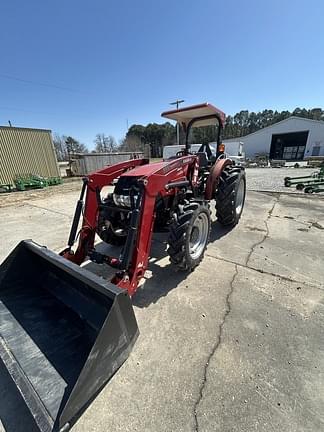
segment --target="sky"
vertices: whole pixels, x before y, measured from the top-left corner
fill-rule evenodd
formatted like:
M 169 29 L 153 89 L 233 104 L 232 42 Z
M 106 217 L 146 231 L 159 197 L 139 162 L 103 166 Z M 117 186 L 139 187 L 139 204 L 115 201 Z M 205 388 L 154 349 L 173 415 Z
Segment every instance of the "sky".
M 243 1 L 191 0 L 87 0 L 10 0 L 1 4 L 0 48 L 0 125 L 8 125 L 8 119 L 15 126 L 50 129 L 59 134 L 71 135 L 92 149 L 96 133 L 112 134 L 118 140 L 125 135 L 128 125 L 163 121 L 159 113 L 172 107 L 168 104 L 178 98 L 184 99 L 186 105 L 209 101 L 230 115 L 244 109 L 255 111 L 266 109 L 291 110 L 297 107 L 324 107 L 324 2 L 320 0 L 247 0 Z

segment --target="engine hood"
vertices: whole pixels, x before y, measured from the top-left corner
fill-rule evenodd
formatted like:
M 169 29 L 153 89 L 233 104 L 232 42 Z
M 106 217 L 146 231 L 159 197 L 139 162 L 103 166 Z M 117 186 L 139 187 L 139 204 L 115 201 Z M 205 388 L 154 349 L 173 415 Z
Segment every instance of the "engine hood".
M 175 169 L 181 168 L 185 169 L 186 166 L 194 161 L 197 157 L 193 155 L 189 155 L 187 156 L 183 156 L 176 159 L 139 166 L 133 169 L 122 174 L 121 177 L 125 176 L 130 177 L 130 176 L 139 177 L 146 177 L 155 174 L 159 174 L 164 175 L 169 172 Z
M 130 176 L 139 177 L 148 176 L 153 174 L 164 168 L 166 166 L 170 164 L 170 160 L 166 162 L 159 162 L 151 163 L 140 166 L 137 167 L 122 174 L 121 177 L 125 176 L 129 177 Z

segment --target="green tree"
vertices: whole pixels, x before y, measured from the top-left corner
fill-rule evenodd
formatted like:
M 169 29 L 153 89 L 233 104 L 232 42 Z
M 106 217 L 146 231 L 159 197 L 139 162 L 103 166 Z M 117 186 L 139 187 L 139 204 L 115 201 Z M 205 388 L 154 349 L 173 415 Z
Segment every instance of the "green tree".
M 139 138 L 140 140 L 145 141 L 145 131 L 146 127 L 142 125 L 134 124 L 128 129 L 126 136 L 135 136 Z
M 126 135 L 126 144 L 132 143 L 132 148 L 136 142 L 136 147 L 142 149 L 149 147 L 150 151 L 152 157 L 162 157 L 162 150 L 164 145 L 174 144 L 176 140 L 176 128 L 169 122 L 165 122 L 164 124 L 150 123 L 146 126 L 135 124 L 130 127 Z

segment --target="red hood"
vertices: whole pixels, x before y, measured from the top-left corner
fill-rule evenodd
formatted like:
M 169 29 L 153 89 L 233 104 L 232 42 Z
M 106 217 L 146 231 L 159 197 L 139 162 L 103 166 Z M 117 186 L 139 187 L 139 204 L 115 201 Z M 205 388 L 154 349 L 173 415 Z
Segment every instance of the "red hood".
M 170 161 L 166 161 L 168 162 L 159 162 L 151 163 L 140 166 L 137 167 L 122 174 L 122 176 L 134 176 L 138 177 L 147 176 L 151 175 L 170 163 Z

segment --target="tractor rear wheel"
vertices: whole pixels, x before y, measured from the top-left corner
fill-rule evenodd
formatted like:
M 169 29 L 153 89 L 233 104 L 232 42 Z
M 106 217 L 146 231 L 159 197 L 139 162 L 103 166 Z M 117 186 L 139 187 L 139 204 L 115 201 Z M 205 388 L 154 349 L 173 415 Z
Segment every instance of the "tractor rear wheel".
M 241 216 L 243 209 L 245 200 L 246 188 L 246 181 L 244 169 L 230 166 L 225 168 L 221 174 L 217 190 L 215 194 L 216 202 L 216 215 L 219 223 L 225 226 L 235 226 L 238 222 Z
M 175 264 L 180 270 L 193 270 L 203 259 L 204 253 L 209 241 L 211 225 L 210 211 L 207 205 L 202 204 L 195 202 L 179 205 L 178 210 L 174 217 L 174 220 L 170 227 L 168 254 L 169 254 L 171 263 Z

